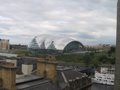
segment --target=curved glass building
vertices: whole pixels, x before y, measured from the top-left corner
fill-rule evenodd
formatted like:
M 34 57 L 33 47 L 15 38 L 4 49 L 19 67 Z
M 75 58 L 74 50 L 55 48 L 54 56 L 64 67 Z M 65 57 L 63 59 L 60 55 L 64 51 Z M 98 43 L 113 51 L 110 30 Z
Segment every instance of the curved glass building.
M 40 48 L 36 40 L 36 36 L 35 38 L 33 38 L 29 46 L 30 49 L 40 49 Z
M 78 53 L 82 52 L 86 50 L 84 46 L 81 42 L 77 41 L 71 41 L 71 42 L 67 44 L 64 48 L 63 52 L 66 53 Z

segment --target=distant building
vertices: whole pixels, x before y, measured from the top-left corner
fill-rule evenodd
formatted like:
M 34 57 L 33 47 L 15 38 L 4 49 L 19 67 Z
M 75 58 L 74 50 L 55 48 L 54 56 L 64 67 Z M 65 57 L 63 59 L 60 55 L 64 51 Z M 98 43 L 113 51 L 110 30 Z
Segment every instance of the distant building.
M 36 36 L 35 38 L 33 38 L 29 46 L 29 48 L 35 50 L 40 49 L 40 48 L 36 40 Z
M 9 50 L 9 40 L 5 39 L 0 39 L 0 50 Z
M 56 50 L 54 43 L 54 41 L 52 41 L 50 45 L 49 45 L 47 49 Z
M 10 44 L 10 50 L 14 50 L 21 49 L 27 50 L 27 45 L 25 45 L 17 44 L 19 45 L 15 44 Z
M 66 53 L 80 53 L 86 51 L 85 47 L 84 46 L 81 42 L 77 41 L 73 41 L 69 43 L 64 47 L 64 48 L 63 52 Z
M 86 49 L 82 43 L 78 41 L 72 41 L 67 44 L 64 48 L 63 50 L 59 50 L 57 49 L 55 43 L 54 45 L 54 41 L 53 41 L 48 45 L 48 43 L 46 43 L 47 41 L 45 43 L 45 40 L 41 40 L 44 42 L 40 42 L 38 41 L 37 43 L 36 37 L 34 37 L 31 42 L 28 48 L 29 48 L 29 49 L 34 55 L 39 54 L 54 54 L 69 53 L 85 53 L 86 51 Z M 47 48 L 45 46 L 49 46 Z
M 103 52 L 108 52 L 110 50 L 111 46 L 110 44 L 98 44 L 100 45 L 89 46 L 85 46 L 87 50 L 88 51 L 92 51 L 101 52 L 105 51 Z
M 44 39 L 42 43 L 41 41 L 40 47 L 39 45 L 37 41 L 36 42 L 36 38 L 37 37 L 33 38 L 29 46 L 29 49 L 35 50 L 35 49 L 39 50 L 43 50 L 47 49 L 52 50 L 56 50 L 54 43 L 54 42 L 53 40 L 47 48 L 46 47 L 45 41 Z
M 46 49 L 46 45 L 45 40 L 41 40 L 43 41 L 38 43 L 36 39 L 36 37 L 34 37 L 31 42 L 28 48 L 30 52 L 34 55 L 43 54 L 56 54 L 61 53 L 61 51 L 56 49 L 55 44 L 54 46 L 54 42 L 53 40 L 47 48 Z
M 45 41 L 43 41 L 40 46 L 40 49 L 46 49 L 45 45 Z

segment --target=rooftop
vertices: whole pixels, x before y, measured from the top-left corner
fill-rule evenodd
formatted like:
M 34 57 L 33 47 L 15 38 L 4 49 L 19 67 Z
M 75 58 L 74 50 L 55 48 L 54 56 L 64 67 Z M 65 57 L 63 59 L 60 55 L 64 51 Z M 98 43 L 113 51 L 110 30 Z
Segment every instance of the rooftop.
M 16 85 L 17 89 L 15 90 L 56 90 L 56 88 L 54 84 L 49 80 L 41 77 L 41 78 L 35 75 L 31 75 L 22 77 L 16 79 Z

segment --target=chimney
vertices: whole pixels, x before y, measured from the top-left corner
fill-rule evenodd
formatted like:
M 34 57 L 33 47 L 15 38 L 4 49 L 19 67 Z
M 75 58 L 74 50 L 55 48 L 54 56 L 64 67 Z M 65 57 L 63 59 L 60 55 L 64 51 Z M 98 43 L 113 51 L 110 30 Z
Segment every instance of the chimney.
M 13 63 L 16 68 L 17 66 L 17 60 L 15 59 L 6 59 L 6 62 L 11 63 Z
M 6 62 L 2 62 L 4 63 L 0 63 L 0 79 L 2 80 L 1 83 L 2 87 L 8 90 L 16 90 L 16 69 L 14 65 L 14 64 Z
M 57 80 L 56 79 L 56 73 L 57 75 L 56 71 L 56 67 L 57 63 L 55 57 L 51 56 L 47 56 L 46 58 L 42 58 L 38 60 L 37 67 L 37 74 L 40 76 L 45 77 L 53 81 Z
M 56 79 L 56 73 L 57 75 L 56 67 L 57 63 L 55 57 L 53 56 L 47 56 L 46 59 L 46 76 L 47 78 L 52 80 L 53 81 L 57 80 Z
M 45 72 L 46 72 L 45 67 L 46 69 L 46 62 L 45 58 L 39 58 L 39 60 L 37 62 L 37 75 L 39 75 L 41 77 L 46 77 Z

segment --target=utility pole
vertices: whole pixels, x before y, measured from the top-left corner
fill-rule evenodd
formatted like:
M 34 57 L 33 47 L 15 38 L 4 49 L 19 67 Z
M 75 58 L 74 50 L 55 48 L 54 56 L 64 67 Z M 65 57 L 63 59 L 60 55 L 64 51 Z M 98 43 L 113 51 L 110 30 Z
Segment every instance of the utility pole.
M 120 0 L 118 0 L 117 7 L 117 35 L 116 48 L 116 58 L 115 71 L 115 81 L 114 90 L 120 90 Z

